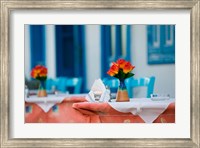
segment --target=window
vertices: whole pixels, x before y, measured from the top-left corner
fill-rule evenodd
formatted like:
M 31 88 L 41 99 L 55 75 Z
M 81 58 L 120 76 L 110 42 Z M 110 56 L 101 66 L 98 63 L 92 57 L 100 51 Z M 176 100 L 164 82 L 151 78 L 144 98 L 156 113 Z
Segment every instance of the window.
M 148 64 L 166 64 L 175 63 L 175 25 L 149 25 L 147 26 L 148 40 Z

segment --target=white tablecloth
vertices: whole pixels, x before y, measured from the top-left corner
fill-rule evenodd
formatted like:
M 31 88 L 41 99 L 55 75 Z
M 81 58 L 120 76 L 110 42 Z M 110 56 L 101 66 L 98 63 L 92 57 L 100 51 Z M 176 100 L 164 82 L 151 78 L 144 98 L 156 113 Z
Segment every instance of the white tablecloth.
M 122 112 L 126 113 L 130 112 L 134 115 L 138 115 L 147 123 L 151 123 L 161 114 L 166 110 L 170 103 L 175 102 L 175 99 L 171 99 L 160 101 L 152 101 L 151 99 L 143 98 L 133 98 L 135 99 L 130 99 L 130 102 L 109 102 L 109 105 L 116 110 L 120 112 Z
M 44 112 L 48 112 L 55 104 L 60 103 L 69 95 L 66 94 L 61 94 L 57 95 L 49 95 L 46 97 L 37 97 L 36 95 L 34 96 L 30 96 L 29 98 L 25 98 L 25 101 L 31 103 L 36 103 L 40 108 L 41 106 L 41 110 L 42 108 Z
M 34 95 L 24 99 L 26 100 L 24 101 L 31 103 L 35 103 L 42 109 L 43 109 L 44 112 L 48 112 L 55 104 L 60 103 L 66 98 L 69 98 L 75 96 L 79 96 L 83 97 L 87 95 L 88 94 L 69 94 L 61 93 L 56 95 L 48 94 L 48 96 L 46 97 L 37 97 L 37 95 Z

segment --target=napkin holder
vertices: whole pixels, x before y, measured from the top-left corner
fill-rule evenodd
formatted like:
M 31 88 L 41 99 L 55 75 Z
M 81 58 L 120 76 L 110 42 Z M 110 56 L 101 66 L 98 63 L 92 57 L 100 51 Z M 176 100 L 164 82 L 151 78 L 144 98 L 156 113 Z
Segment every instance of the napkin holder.
M 86 97 L 87 100 L 91 102 L 108 102 L 110 99 L 110 91 L 106 88 L 101 79 L 97 79 L 99 80 L 95 80 L 95 81 L 91 89 L 91 90 Z
M 108 91 L 106 91 L 108 90 L 104 91 L 101 95 L 99 99 L 96 99 L 95 95 L 93 91 L 90 91 L 86 97 L 86 99 L 90 101 L 91 102 L 108 102 L 110 99 L 110 95 Z

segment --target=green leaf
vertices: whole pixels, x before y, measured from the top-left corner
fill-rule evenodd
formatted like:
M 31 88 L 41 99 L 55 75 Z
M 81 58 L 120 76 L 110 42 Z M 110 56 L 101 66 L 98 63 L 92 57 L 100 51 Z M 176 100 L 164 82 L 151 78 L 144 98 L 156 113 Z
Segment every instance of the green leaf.
M 125 78 L 129 78 L 135 75 L 132 73 L 127 73 L 125 77 Z

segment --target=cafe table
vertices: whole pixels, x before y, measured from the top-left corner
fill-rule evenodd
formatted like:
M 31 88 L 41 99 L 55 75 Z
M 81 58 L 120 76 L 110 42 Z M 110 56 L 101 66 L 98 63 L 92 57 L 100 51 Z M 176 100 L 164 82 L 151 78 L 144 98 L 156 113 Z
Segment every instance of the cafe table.
M 37 96 L 30 96 L 29 98 L 25 98 L 25 123 L 175 123 L 175 99 L 161 100 L 154 100 L 154 101 L 149 98 L 134 98 L 130 99 L 130 102 L 115 102 L 115 100 L 108 102 L 90 102 L 85 99 L 85 94 L 75 94 L 71 95 L 67 94 L 61 94 L 59 95 L 49 95 L 45 97 L 38 98 Z

